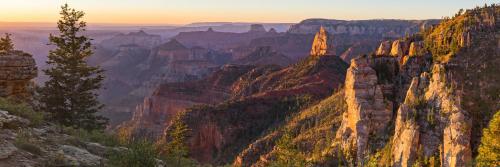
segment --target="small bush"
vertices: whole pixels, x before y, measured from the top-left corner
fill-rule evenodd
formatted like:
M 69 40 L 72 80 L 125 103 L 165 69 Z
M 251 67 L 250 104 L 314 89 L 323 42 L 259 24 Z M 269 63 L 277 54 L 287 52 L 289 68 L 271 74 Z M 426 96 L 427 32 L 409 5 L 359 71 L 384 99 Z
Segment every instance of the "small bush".
M 79 140 L 87 142 L 93 142 L 102 144 L 106 146 L 117 146 L 121 145 L 121 144 L 116 136 L 109 134 L 106 133 L 102 130 L 95 130 L 89 131 L 82 129 L 77 129 L 70 127 L 64 127 L 63 130 L 66 133 L 77 138 Z M 76 142 L 74 143 L 79 143 L 77 142 Z
M 156 159 L 154 158 L 158 156 L 157 151 L 154 146 L 154 144 L 146 141 L 138 141 L 136 142 L 132 142 L 129 146 L 128 151 L 123 152 L 119 152 L 110 156 L 109 159 L 109 165 L 113 167 L 152 167 L 156 166 Z
M 3 110 L 8 111 L 10 114 L 25 118 L 29 120 L 30 120 L 32 126 L 37 126 L 43 123 L 44 118 L 44 114 L 42 112 L 38 112 L 34 111 L 32 107 L 24 103 L 17 103 L 10 100 L 4 98 L 0 98 L 0 109 Z

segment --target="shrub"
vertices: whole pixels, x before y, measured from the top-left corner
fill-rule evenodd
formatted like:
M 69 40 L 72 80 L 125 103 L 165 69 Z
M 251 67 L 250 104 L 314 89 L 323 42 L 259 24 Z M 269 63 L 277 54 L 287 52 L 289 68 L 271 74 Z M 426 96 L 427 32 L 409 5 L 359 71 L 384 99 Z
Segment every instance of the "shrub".
M 124 152 L 119 152 L 110 156 L 109 159 L 109 165 L 113 167 L 156 167 L 156 158 L 158 154 L 153 144 L 144 140 L 136 141 L 131 143 L 128 150 Z
M 500 111 L 497 111 L 493 118 L 490 122 L 489 127 L 483 130 L 483 137 L 482 137 L 480 146 L 478 150 L 479 154 L 476 161 L 478 166 L 500 166 L 500 140 L 499 142 L 498 138 L 500 135 Z
M 111 134 L 108 134 L 102 130 L 93 130 L 89 131 L 82 129 L 77 129 L 70 127 L 64 127 L 63 129 L 64 133 L 66 133 L 77 138 L 79 140 L 81 140 L 87 142 L 93 142 L 102 144 L 106 146 L 117 146 L 121 145 L 121 144 L 116 136 Z M 77 143 L 79 142 L 74 142 Z
M 44 114 L 41 112 L 34 111 L 32 107 L 24 103 L 20 103 L 9 100 L 4 98 L 0 98 L 0 109 L 3 110 L 8 111 L 10 114 L 25 118 L 29 120 L 30 120 L 32 126 L 37 126 L 43 123 L 44 118 Z

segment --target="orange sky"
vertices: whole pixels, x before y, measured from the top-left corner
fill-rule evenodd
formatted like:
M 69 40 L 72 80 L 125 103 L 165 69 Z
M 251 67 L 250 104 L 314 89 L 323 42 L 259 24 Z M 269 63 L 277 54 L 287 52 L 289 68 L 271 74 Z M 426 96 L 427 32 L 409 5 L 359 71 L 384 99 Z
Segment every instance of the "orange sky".
M 424 0 L 414 1 L 390 0 L 378 1 L 368 0 L 250 0 L 132 0 L 0 0 L 0 21 L 15 22 L 56 22 L 60 5 L 67 3 L 72 7 L 87 12 L 85 19 L 91 23 L 119 23 L 142 24 L 185 24 L 195 22 L 225 21 L 230 22 L 298 22 L 304 19 L 311 18 L 350 19 L 426 19 L 452 15 L 461 8 L 469 8 L 486 3 L 491 4 L 494 0 Z

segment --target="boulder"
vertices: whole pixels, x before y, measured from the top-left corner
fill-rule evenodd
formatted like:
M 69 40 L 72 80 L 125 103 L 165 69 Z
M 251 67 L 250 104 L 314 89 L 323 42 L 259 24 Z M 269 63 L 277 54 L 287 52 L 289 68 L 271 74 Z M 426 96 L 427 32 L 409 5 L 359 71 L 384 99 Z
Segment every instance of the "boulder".
M 77 147 L 66 145 L 61 145 L 60 147 L 61 151 L 58 153 L 62 153 L 64 155 L 65 163 L 66 166 L 100 166 L 101 164 L 101 160 L 103 160 L 103 158 L 90 153 L 86 150 Z
M 19 127 L 28 126 L 30 123 L 30 121 L 28 120 L 17 116 L 11 115 L 6 111 L 2 110 L 0 110 L 0 128 L 2 128 L 15 129 Z
M 105 146 L 100 145 L 102 144 L 96 143 L 87 143 L 86 142 L 85 147 L 88 151 L 89 152 L 96 155 L 103 156 L 107 155 L 108 151 L 108 148 Z

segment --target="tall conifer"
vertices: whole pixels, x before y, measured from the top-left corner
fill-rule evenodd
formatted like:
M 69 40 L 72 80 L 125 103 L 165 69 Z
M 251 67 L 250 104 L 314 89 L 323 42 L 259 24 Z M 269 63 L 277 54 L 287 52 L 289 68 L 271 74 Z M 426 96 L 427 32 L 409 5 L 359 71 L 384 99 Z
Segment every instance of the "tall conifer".
M 102 82 L 104 78 L 102 68 L 89 66 L 84 60 L 93 54 L 90 39 L 82 34 L 86 29 L 86 22 L 81 20 L 85 13 L 71 8 L 66 4 L 61 7 L 60 13 L 61 17 L 57 24 L 59 31 L 58 35 L 51 34 L 49 38 L 50 44 L 56 46 L 55 50 L 50 50 L 47 63 L 50 67 L 42 71 L 50 78 L 39 91 L 40 97 L 40 108 L 47 112 L 51 113 L 53 119 L 63 125 L 90 130 L 103 128 L 107 124 L 108 120 L 101 116 L 95 114 L 104 107 L 97 99 L 97 95 L 96 91 L 101 88 Z

